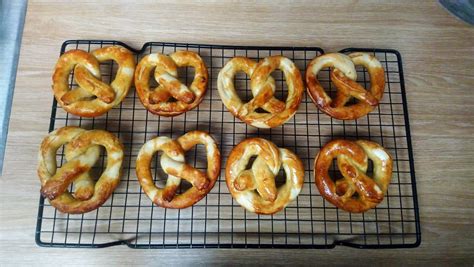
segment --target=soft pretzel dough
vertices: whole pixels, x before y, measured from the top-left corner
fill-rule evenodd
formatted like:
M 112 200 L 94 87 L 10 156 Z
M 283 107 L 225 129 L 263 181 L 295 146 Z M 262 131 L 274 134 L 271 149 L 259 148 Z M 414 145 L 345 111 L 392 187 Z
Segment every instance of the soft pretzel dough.
M 136 171 L 138 179 L 144 191 L 147 195 L 156 205 L 167 208 L 185 208 L 191 206 L 206 196 L 208 192 L 212 189 L 220 173 L 220 153 L 216 143 L 210 135 L 201 131 L 191 131 L 175 140 L 165 137 L 157 137 L 145 143 L 140 150 L 137 158 L 136 167 Z M 197 169 L 185 163 L 185 152 L 189 150 L 197 144 L 201 144 L 205 146 L 207 157 L 207 173 Z M 164 188 L 157 188 L 153 180 L 150 168 L 151 159 L 157 151 L 163 151 L 160 161 L 164 172 L 169 175 Z M 194 186 L 181 194 L 176 195 L 176 192 L 181 183 L 181 179 L 185 179 Z
M 299 70 L 292 61 L 285 57 L 281 56 L 269 56 L 257 63 L 250 59 L 242 57 L 236 57 L 232 59 L 223 67 L 218 76 L 218 92 L 225 106 L 232 114 L 246 123 L 255 127 L 262 128 L 272 128 L 283 124 L 295 114 L 301 101 L 304 88 L 302 78 Z M 235 89 L 233 80 L 236 73 L 241 71 L 245 73 L 251 78 L 250 88 L 254 98 L 247 103 L 243 103 L 237 94 Z M 274 97 L 275 87 L 275 81 L 270 75 L 275 69 L 280 69 L 284 74 L 288 89 L 288 95 L 285 103 Z M 257 108 L 262 108 L 266 113 L 255 112 Z
M 178 51 L 168 56 L 160 54 L 150 54 L 141 59 L 136 69 L 135 76 L 135 85 L 139 98 L 146 109 L 155 114 L 163 116 L 176 116 L 194 108 L 201 102 L 207 89 L 208 77 L 208 72 L 205 63 L 197 53 L 190 51 Z M 176 68 L 190 66 L 195 69 L 194 79 L 189 88 L 184 84 L 178 80 L 178 72 Z M 154 79 L 158 82 L 159 86 L 153 90 L 149 86 L 150 75 L 154 68 Z M 169 101 L 171 98 L 175 98 L 175 102 Z
M 315 58 L 307 65 L 306 76 L 307 90 L 310 97 L 319 109 L 332 117 L 337 119 L 350 120 L 359 118 L 371 112 L 379 103 L 383 96 L 385 84 L 385 75 L 383 67 L 375 57 L 369 54 L 356 52 L 348 55 L 337 53 L 326 54 Z M 330 77 L 337 89 L 336 97 L 333 99 L 327 94 L 317 79 L 317 75 L 324 67 L 332 67 Z M 370 90 L 366 90 L 356 82 L 357 77 L 355 65 L 361 65 L 368 69 L 370 80 Z M 357 99 L 358 103 L 346 106 L 347 102 L 353 97 Z
M 289 150 L 277 147 L 270 141 L 260 138 L 249 138 L 238 144 L 231 152 L 227 161 L 226 170 L 226 182 L 230 192 L 239 204 L 249 211 L 261 214 L 273 214 L 285 208 L 290 202 L 296 198 L 302 189 L 304 178 L 304 167 L 300 159 L 293 153 Z M 279 174 L 280 168 L 284 169 L 286 176 L 286 183 L 277 188 L 275 182 L 275 177 Z M 250 159 L 256 156 L 251 169 L 246 169 Z
M 75 115 L 86 117 L 95 117 L 105 113 L 118 104 L 125 98 L 132 84 L 135 67 L 135 60 L 133 54 L 125 48 L 117 46 L 108 46 L 93 51 L 89 53 L 82 50 L 71 50 L 64 53 L 59 59 L 55 67 L 54 73 L 52 78 L 53 82 L 53 90 L 56 100 L 66 111 Z M 109 85 L 101 81 L 100 62 L 112 60 L 118 64 L 118 69 L 114 80 Z M 70 91 L 69 82 L 69 77 L 70 73 L 74 68 L 74 79 L 77 83 L 79 87 Z
M 123 146 L 117 137 L 110 133 L 102 130 L 92 130 L 88 131 L 75 126 L 66 126 L 50 133 L 43 141 L 39 152 L 38 167 L 38 175 L 42 184 L 41 192 L 44 197 L 49 199 L 51 205 L 55 207 L 62 212 L 69 213 L 85 213 L 96 209 L 102 205 L 110 196 L 120 182 L 121 171 L 123 159 Z M 90 176 L 89 172 L 98 160 L 100 152 L 100 146 L 105 147 L 107 154 L 107 164 L 104 171 L 95 184 Z M 66 145 L 65 150 L 66 162 L 59 168 L 57 168 L 56 161 L 56 155 L 57 151 L 62 145 Z M 75 193 L 71 194 L 68 190 L 69 185 L 74 182 L 75 186 Z
M 336 206 L 344 210 L 355 213 L 365 212 L 382 202 L 385 193 L 389 185 L 392 175 L 392 159 L 382 146 L 374 142 L 363 140 L 354 141 L 342 140 L 332 140 L 324 146 L 316 157 L 314 165 L 314 172 L 316 185 L 319 191 L 324 198 Z M 333 162 L 334 158 L 337 158 L 338 167 L 343 177 L 335 182 L 331 178 L 328 171 Z M 368 159 L 373 160 L 373 178 L 368 177 L 366 174 L 368 166 Z

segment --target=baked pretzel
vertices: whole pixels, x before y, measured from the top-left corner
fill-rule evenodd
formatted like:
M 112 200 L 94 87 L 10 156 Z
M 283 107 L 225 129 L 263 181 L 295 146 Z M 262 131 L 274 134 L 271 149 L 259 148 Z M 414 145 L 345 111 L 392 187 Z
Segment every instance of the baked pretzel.
M 56 100 L 66 111 L 75 115 L 87 117 L 95 117 L 103 114 L 121 102 L 126 96 L 132 84 L 135 67 L 135 60 L 133 54 L 125 48 L 117 46 L 109 46 L 95 50 L 90 53 L 80 50 L 71 50 L 64 53 L 59 59 L 55 67 L 54 73 L 52 78 L 53 82 L 53 90 Z M 118 69 L 114 80 L 109 85 L 101 81 L 100 62 L 114 60 L 118 65 Z M 74 79 L 77 83 L 79 87 L 73 90 L 69 89 L 69 75 L 74 68 Z
M 92 130 L 88 131 L 75 126 L 66 126 L 50 133 L 42 142 L 39 153 L 38 168 L 38 175 L 42 184 L 41 193 L 45 198 L 48 198 L 52 206 L 56 207 L 59 211 L 67 213 L 83 213 L 91 211 L 101 206 L 110 196 L 120 182 L 121 171 L 123 159 L 123 146 L 117 137 L 107 131 L 99 130 Z M 107 155 L 107 164 L 105 169 L 95 184 L 90 175 L 91 168 L 95 165 L 99 158 L 100 152 L 100 146 L 106 147 Z M 65 145 L 65 155 L 67 162 L 58 169 L 56 163 L 56 152 L 63 145 Z M 73 181 L 75 186 L 75 193 L 70 193 L 67 189 Z
M 148 55 L 141 59 L 137 67 L 135 74 L 135 85 L 139 98 L 146 109 L 155 114 L 163 116 L 176 116 L 194 108 L 201 102 L 206 92 L 208 79 L 208 72 L 205 64 L 201 58 L 197 53 L 190 51 L 178 51 L 168 56 L 156 53 Z M 178 72 L 176 68 L 190 66 L 195 69 L 194 79 L 189 88 L 178 80 Z M 149 86 L 150 75 L 154 68 L 154 79 L 158 82 L 159 86 L 153 90 Z M 173 97 L 175 101 L 170 101 Z
M 314 165 L 314 172 L 316 185 L 319 191 L 324 198 L 336 206 L 346 211 L 356 213 L 361 213 L 373 208 L 381 202 L 388 187 L 392 176 L 392 159 L 382 146 L 374 142 L 363 140 L 354 141 L 342 140 L 333 140 L 325 145 L 316 157 Z M 328 171 L 333 162 L 333 158 L 337 158 L 337 166 L 343 177 L 334 182 L 329 175 Z M 366 174 L 368 166 L 368 159 L 372 160 L 373 164 L 373 178 L 368 177 Z
M 304 90 L 302 78 L 299 70 L 291 60 L 282 56 L 269 56 L 257 63 L 250 59 L 242 57 L 236 57 L 232 59 L 223 67 L 218 76 L 218 92 L 226 108 L 236 117 L 248 124 L 260 128 L 272 128 L 283 124 L 295 114 L 302 99 L 302 95 Z M 235 89 L 233 80 L 236 73 L 242 71 L 251 77 L 250 87 L 253 97 L 249 102 L 243 103 L 237 94 Z M 270 75 L 275 69 L 280 69 L 284 73 L 288 89 L 288 95 L 285 103 L 274 97 L 275 87 L 275 81 Z M 255 111 L 260 107 L 267 113 L 262 113 Z
M 327 54 L 314 58 L 309 64 L 306 71 L 306 77 L 307 89 L 310 97 L 320 110 L 332 117 L 337 119 L 348 120 L 356 119 L 366 115 L 374 109 L 379 103 L 383 96 L 385 84 L 385 75 L 383 67 L 375 57 L 369 54 L 356 52 L 348 55 L 337 53 L 333 53 Z M 315 76 L 325 67 L 332 67 L 330 75 L 331 80 L 337 88 L 336 97 L 333 99 L 327 94 Z M 366 90 L 361 85 L 356 82 L 357 77 L 355 65 L 361 65 L 368 69 L 370 77 L 370 90 Z M 352 97 L 358 100 L 356 104 L 345 106 Z
M 289 150 L 283 148 L 279 148 L 269 141 L 261 138 L 249 138 L 239 143 L 231 152 L 227 161 L 226 170 L 226 182 L 230 192 L 239 204 L 249 211 L 259 214 L 273 214 L 285 208 L 290 202 L 296 198 L 302 189 L 304 178 L 304 167 L 300 159 L 293 153 Z M 285 184 L 278 188 L 276 187 L 275 178 L 278 174 L 281 167 L 285 170 L 286 180 Z M 251 169 L 246 169 L 250 159 L 256 156 Z
M 157 205 L 162 207 L 179 209 L 191 206 L 207 195 L 213 187 L 220 173 L 220 154 L 216 142 L 208 133 L 200 131 L 191 131 L 175 140 L 165 137 L 157 137 L 145 143 L 140 150 L 137 158 L 136 167 L 136 171 L 139 182 L 147 196 Z M 189 150 L 198 143 L 204 145 L 207 153 L 207 173 L 199 170 L 185 163 L 185 152 Z M 150 168 L 151 159 L 157 151 L 163 151 L 160 161 L 164 172 L 169 175 L 164 188 L 157 188 L 153 180 Z M 183 178 L 194 186 L 181 194 L 175 195 L 180 183 Z

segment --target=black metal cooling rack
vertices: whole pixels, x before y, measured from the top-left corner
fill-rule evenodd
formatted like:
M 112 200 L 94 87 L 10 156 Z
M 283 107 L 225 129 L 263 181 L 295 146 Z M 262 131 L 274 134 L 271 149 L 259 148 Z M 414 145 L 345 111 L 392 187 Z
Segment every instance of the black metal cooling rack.
M 380 60 L 386 71 L 386 93 L 378 108 L 366 116 L 354 121 L 334 120 L 319 111 L 306 94 L 295 116 L 282 126 L 272 129 L 259 129 L 249 126 L 232 116 L 224 107 L 217 92 L 216 80 L 218 72 L 227 61 L 235 56 L 245 56 L 257 60 L 270 55 L 283 55 L 293 60 L 303 73 L 309 60 L 325 52 L 319 47 L 261 47 L 205 45 L 153 42 L 147 43 L 138 51 L 121 42 L 100 40 L 71 40 L 62 44 L 61 53 L 76 48 L 90 51 L 105 45 L 121 45 L 136 53 L 137 61 L 144 55 L 157 52 L 168 54 L 178 50 L 191 50 L 199 53 L 208 66 L 210 80 L 205 98 L 197 108 L 179 116 L 171 118 L 160 117 L 147 112 L 140 102 L 133 87 L 125 100 L 105 115 L 95 118 L 82 118 L 68 114 L 53 101 L 49 131 L 67 125 L 77 125 L 87 129 L 105 129 L 117 135 L 125 145 L 124 171 L 120 185 L 109 199 L 101 208 L 85 214 L 73 215 L 60 213 L 40 196 L 36 233 L 37 245 L 52 247 L 85 247 L 94 248 L 118 245 L 126 245 L 132 248 L 331 248 L 340 245 L 362 248 L 405 248 L 418 246 L 421 240 L 414 167 L 401 57 L 396 50 L 348 48 L 340 52 L 345 53 L 360 51 L 372 53 Z M 282 211 L 272 216 L 258 215 L 246 211 L 229 195 L 223 174 L 207 197 L 190 208 L 179 210 L 156 207 L 141 190 L 135 174 L 135 161 L 139 148 L 148 140 L 156 136 L 163 135 L 175 138 L 188 131 L 197 129 L 210 132 L 217 141 L 222 153 L 222 173 L 230 150 L 243 139 L 258 136 L 266 138 L 278 145 L 292 150 L 301 158 L 305 166 L 305 179 L 304 186 L 298 198 Z M 380 143 L 389 151 L 395 160 L 392 180 L 383 202 L 375 208 L 363 214 L 352 214 L 338 209 L 321 197 L 314 183 L 312 165 L 315 155 L 323 145 L 334 138 L 367 139 Z M 203 149 L 199 146 L 187 153 L 187 161 L 204 170 L 206 164 Z M 249 99 L 248 78 L 243 74 L 236 77 L 235 82 L 242 99 Z M 113 62 L 103 62 L 101 66 L 104 81 L 110 82 L 117 67 Z M 284 99 L 286 86 L 281 72 L 277 71 L 272 74 L 277 82 L 276 96 Z M 328 71 L 319 73 L 319 81 L 333 93 Z M 180 71 L 179 76 L 189 84 L 194 72 L 187 68 Z M 367 87 L 369 76 L 361 67 L 358 71 L 358 81 Z M 156 177 L 165 177 L 157 161 L 152 166 Z M 59 164 L 63 163 L 63 151 L 58 152 Z M 74 83 L 72 72 L 70 83 L 72 87 L 78 86 Z M 163 184 L 163 180 L 156 178 L 156 184 Z

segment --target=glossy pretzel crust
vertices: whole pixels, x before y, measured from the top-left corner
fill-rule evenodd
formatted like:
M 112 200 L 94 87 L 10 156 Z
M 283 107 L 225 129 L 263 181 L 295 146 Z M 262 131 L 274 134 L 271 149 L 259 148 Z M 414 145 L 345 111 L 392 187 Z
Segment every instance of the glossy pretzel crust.
M 42 185 L 41 192 L 44 197 L 49 199 L 52 206 L 65 213 L 85 213 L 96 209 L 102 205 L 110 196 L 120 182 L 121 171 L 123 159 L 123 146 L 117 137 L 110 133 L 102 130 L 93 130 L 87 131 L 78 127 L 68 126 L 56 130 L 50 133 L 43 141 L 40 148 L 38 160 L 38 175 Z M 95 184 L 90 175 L 90 170 L 99 159 L 100 151 L 100 146 L 105 147 L 107 154 L 107 164 L 105 169 Z M 65 154 L 67 162 L 61 167 L 57 169 L 56 162 L 56 156 L 57 150 L 63 145 L 65 145 Z M 68 188 L 72 182 L 75 186 L 75 193 L 71 194 L 68 190 Z
M 292 61 L 285 57 L 281 56 L 269 56 L 257 63 L 250 59 L 242 57 L 236 57 L 232 59 L 223 67 L 218 76 L 218 92 L 226 108 L 236 117 L 248 124 L 260 128 L 272 128 L 283 124 L 295 114 L 302 99 L 304 88 L 302 78 L 299 70 Z M 239 72 L 244 72 L 250 77 L 251 81 L 250 85 L 252 94 L 255 97 L 247 103 L 243 103 L 237 94 L 234 85 L 234 76 Z M 284 74 L 288 89 L 288 95 L 285 103 L 274 97 L 275 87 L 275 81 L 270 75 L 275 69 L 280 69 Z M 259 108 L 264 109 L 267 113 L 255 112 Z
M 213 187 L 220 173 L 220 153 L 215 140 L 208 133 L 200 131 L 191 131 L 175 140 L 165 137 L 157 137 L 145 143 L 140 150 L 137 158 L 136 167 L 136 171 L 139 182 L 147 196 L 157 205 L 166 208 L 170 208 L 179 209 L 191 206 L 207 195 Z M 208 167 L 206 172 L 197 169 L 185 163 L 185 152 L 189 150 L 197 144 L 201 144 L 205 146 L 207 157 Z M 168 176 L 165 187 L 161 188 L 156 187 L 151 174 L 150 165 L 152 157 L 158 150 L 163 152 L 160 160 L 163 170 Z M 181 183 L 181 179 L 185 179 L 194 186 L 177 196 L 176 192 Z
M 226 181 L 229 191 L 237 202 L 247 210 L 259 214 L 273 214 L 281 210 L 297 197 L 302 188 L 304 179 L 304 167 L 300 159 L 293 153 L 289 150 L 277 147 L 271 142 L 261 138 L 249 138 L 238 144 L 231 152 L 227 161 L 226 170 Z M 280 167 L 284 169 L 286 176 L 286 183 L 277 188 L 275 184 L 275 178 L 280 170 Z M 252 156 L 257 156 L 250 170 L 246 170 L 247 165 Z
M 363 140 L 354 141 L 342 140 L 333 140 L 326 144 L 320 151 L 315 160 L 314 165 L 315 182 L 319 191 L 324 198 L 339 208 L 352 213 L 361 213 L 373 208 L 381 202 L 388 187 L 392 176 L 392 159 L 382 146 L 374 142 Z M 334 182 L 329 175 L 329 169 L 336 157 L 337 163 L 343 178 Z M 366 174 L 368 166 L 368 159 L 372 160 L 373 164 L 373 178 L 368 177 Z
M 56 65 L 52 79 L 53 83 L 52 88 L 57 101 L 65 111 L 72 114 L 85 117 L 94 117 L 102 115 L 121 102 L 127 95 L 132 83 L 136 63 L 133 54 L 125 48 L 117 46 L 109 46 L 95 50 L 90 53 L 80 50 L 71 50 L 64 53 L 59 59 Z M 109 85 L 101 81 L 100 63 L 109 60 L 113 60 L 119 66 L 114 80 Z M 79 87 L 73 90 L 69 89 L 69 74 L 74 69 L 74 78 Z
M 160 54 L 151 54 L 144 57 L 137 66 L 135 74 L 135 86 L 140 100 L 147 110 L 155 114 L 162 116 L 176 116 L 181 114 L 194 108 L 201 103 L 207 89 L 208 77 L 208 71 L 204 62 L 197 53 L 190 51 L 178 51 L 168 56 Z M 189 88 L 178 80 L 178 67 L 185 67 L 190 66 L 194 68 L 195 72 L 193 81 Z M 150 75 L 154 68 L 154 79 L 158 82 L 159 86 L 153 90 L 149 86 Z M 171 98 L 175 98 L 175 102 L 169 101 Z
M 336 119 L 349 120 L 357 119 L 371 112 L 379 103 L 383 96 L 385 84 L 385 73 L 383 68 L 379 61 L 373 56 L 369 54 L 356 52 L 348 55 L 337 53 L 326 54 L 315 58 L 307 65 L 306 75 L 307 91 L 312 100 L 321 111 Z M 326 67 L 332 67 L 330 77 L 337 89 L 336 97 L 333 99 L 329 96 L 316 78 L 319 71 Z M 355 65 L 361 65 L 368 69 L 371 85 L 369 90 L 365 90 L 361 85 L 356 82 L 357 77 Z M 358 103 L 351 105 L 346 105 L 353 97 L 357 99 Z

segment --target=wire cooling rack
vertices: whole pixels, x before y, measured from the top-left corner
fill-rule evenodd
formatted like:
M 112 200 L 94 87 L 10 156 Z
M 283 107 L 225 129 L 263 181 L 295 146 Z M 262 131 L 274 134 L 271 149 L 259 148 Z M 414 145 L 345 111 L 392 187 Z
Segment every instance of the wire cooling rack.
M 386 92 L 380 105 L 365 117 L 351 121 L 335 120 L 319 111 L 306 94 L 295 116 L 282 126 L 272 129 L 259 129 L 246 125 L 225 109 L 218 94 L 216 82 L 218 73 L 224 64 L 235 56 L 244 56 L 257 60 L 270 55 L 283 55 L 289 58 L 304 72 L 307 62 L 324 51 L 319 47 L 252 47 L 185 44 L 153 42 L 145 44 L 141 50 L 136 50 L 119 41 L 71 40 L 62 44 L 61 53 L 71 49 L 93 50 L 106 45 L 118 45 L 126 47 L 135 53 L 137 61 L 146 54 L 158 52 L 168 54 L 178 50 L 191 50 L 200 54 L 209 69 L 209 85 L 205 98 L 197 108 L 172 118 L 160 117 L 147 112 L 140 102 L 133 87 L 125 100 L 106 114 L 96 118 L 82 118 L 68 114 L 53 101 L 49 131 L 67 125 L 76 125 L 88 129 L 104 129 L 117 135 L 125 146 L 124 169 L 120 184 L 108 201 L 99 209 L 85 214 L 71 215 L 59 212 L 40 196 L 36 233 L 36 241 L 39 246 L 60 247 L 104 247 L 123 244 L 133 248 L 331 248 L 340 245 L 362 248 L 398 248 L 419 246 L 421 239 L 413 158 L 401 59 L 400 54 L 396 50 L 348 48 L 340 52 L 345 53 L 360 51 L 372 53 L 380 60 L 386 71 Z M 217 140 L 222 156 L 222 172 L 214 188 L 205 198 L 191 207 L 179 210 L 167 209 L 155 206 L 141 190 L 135 174 L 135 160 L 140 147 L 149 139 L 162 135 L 176 138 L 188 131 L 197 129 L 209 132 Z M 373 140 L 384 146 L 394 158 L 393 176 L 383 203 L 363 214 L 352 214 L 339 209 L 323 199 L 315 186 L 312 166 L 316 154 L 324 144 L 336 138 Z M 234 146 L 246 138 L 258 136 L 270 140 L 278 146 L 292 150 L 301 158 L 305 167 L 305 179 L 303 188 L 298 198 L 282 211 L 271 216 L 254 214 L 246 211 L 231 197 L 225 184 L 224 171 L 227 157 Z M 187 161 L 199 169 L 206 169 L 204 150 L 200 145 L 186 154 Z M 249 100 L 249 78 L 244 74 L 240 74 L 234 79 L 241 99 Z M 107 82 L 113 79 L 117 66 L 113 61 L 101 63 L 102 79 Z M 277 83 L 276 96 L 282 100 L 285 96 L 286 86 L 281 71 L 275 71 L 273 75 Z M 157 185 L 165 184 L 159 177 L 165 177 L 156 156 L 152 165 Z M 334 94 L 327 69 L 319 73 L 319 79 L 330 94 Z M 192 81 L 193 69 L 183 68 L 178 74 L 188 85 Z M 369 77 L 365 69 L 358 68 L 358 81 L 368 87 Z M 58 164 L 64 164 L 63 150 L 57 154 Z M 70 84 L 72 88 L 77 87 L 71 74 Z M 103 160 L 96 168 L 98 173 L 102 170 Z M 188 185 L 183 183 L 181 190 L 185 190 Z M 336 174 L 335 166 L 332 171 Z

